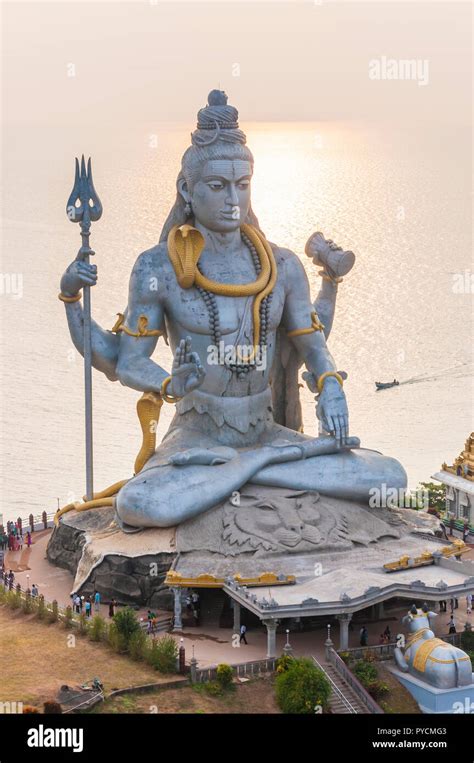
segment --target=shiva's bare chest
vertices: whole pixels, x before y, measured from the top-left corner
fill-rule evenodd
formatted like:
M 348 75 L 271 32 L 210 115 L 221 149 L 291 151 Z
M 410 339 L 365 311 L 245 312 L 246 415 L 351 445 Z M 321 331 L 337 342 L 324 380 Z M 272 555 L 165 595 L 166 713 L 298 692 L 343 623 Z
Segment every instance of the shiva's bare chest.
M 205 276 L 220 284 L 231 284 L 236 287 L 236 294 L 225 296 L 214 292 L 213 299 L 217 308 L 221 335 L 236 334 L 244 321 L 251 321 L 255 296 L 238 296 L 239 286 L 250 283 L 256 279 L 255 269 L 247 262 L 234 261 L 223 261 L 210 265 L 204 260 L 201 270 Z M 175 279 L 169 279 L 164 307 L 167 323 L 171 325 L 176 324 L 189 333 L 209 335 L 212 327 L 212 317 L 206 299 L 197 287 L 186 289 L 181 288 Z M 268 316 L 268 331 L 276 331 L 281 321 L 284 306 L 285 292 L 284 284 L 281 278 L 277 277 Z

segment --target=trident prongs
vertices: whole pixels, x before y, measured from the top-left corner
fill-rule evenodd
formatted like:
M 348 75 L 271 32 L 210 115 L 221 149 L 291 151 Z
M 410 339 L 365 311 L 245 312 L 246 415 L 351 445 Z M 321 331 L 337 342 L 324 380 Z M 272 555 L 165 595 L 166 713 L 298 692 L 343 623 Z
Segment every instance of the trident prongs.
M 79 222 L 81 227 L 81 233 L 83 237 L 83 247 L 88 247 L 88 237 L 90 230 L 90 223 L 99 220 L 102 214 L 102 205 L 93 183 L 91 168 L 91 159 L 89 158 L 87 164 L 87 171 L 86 168 L 84 155 L 82 155 L 80 169 L 78 158 L 75 159 L 75 179 L 73 189 L 68 200 L 66 210 L 68 218 L 73 222 Z M 89 250 L 89 254 L 94 253 Z

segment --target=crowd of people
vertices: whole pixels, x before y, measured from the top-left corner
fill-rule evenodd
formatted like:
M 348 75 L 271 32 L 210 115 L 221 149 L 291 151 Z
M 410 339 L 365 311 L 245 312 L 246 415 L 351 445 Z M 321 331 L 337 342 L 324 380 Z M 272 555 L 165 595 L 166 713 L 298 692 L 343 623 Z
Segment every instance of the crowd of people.
M 0 534 L 0 550 L 7 551 L 5 550 L 14 551 L 22 550 L 24 545 L 28 548 L 30 548 L 32 544 L 32 539 L 30 530 L 28 530 L 24 536 L 21 526 L 19 526 L 18 522 L 7 522 L 7 527 Z
M 101 595 L 96 589 L 93 594 L 87 596 L 76 593 L 71 594 L 72 606 L 73 612 L 80 615 L 83 614 L 89 619 L 93 614 L 100 614 L 101 599 Z M 110 618 L 114 617 L 117 604 L 116 600 L 113 597 L 109 603 L 109 611 L 108 613 Z

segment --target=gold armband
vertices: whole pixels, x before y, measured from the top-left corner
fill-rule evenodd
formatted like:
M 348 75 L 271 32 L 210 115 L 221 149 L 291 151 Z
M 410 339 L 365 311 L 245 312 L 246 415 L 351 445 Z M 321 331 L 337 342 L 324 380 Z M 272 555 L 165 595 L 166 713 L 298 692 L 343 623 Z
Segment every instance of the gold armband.
M 343 281 L 343 278 L 339 276 L 332 276 L 328 274 L 325 270 L 323 270 L 318 273 L 322 278 L 322 279 L 330 282 L 337 285 Z
M 65 303 L 73 303 L 78 301 L 81 299 L 81 295 L 79 292 L 77 295 L 73 296 L 68 296 L 64 295 L 61 293 L 59 293 L 58 298 Z
M 124 322 L 124 314 L 118 313 L 118 318 L 111 331 L 114 333 L 123 332 L 130 336 L 137 338 L 153 336 L 159 336 L 164 333 L 160 330 L 156 329 L 148 329 L 148 318 L 144 315 L 140 315 L 138 321 L 137 331 L 135 332 L 131 330 L 123 324 Z
M 177 402 L 182 399 L 180 397 L 176 397 L 166 394 L 166 390 L 172 378 L 171 376 L 167 376 L 163 381 L 161 385 L 160 392 L 162 399 L 169 403 L 173 404 Z
M 287 332 L 287 337 L 294 337 L 311 333 L 318 331 L 322 331 L 324 329 L 324 325 L 320 322 L 316 312 L 311 312 L 311 327 L 299 329 L 297 329 Z
M 339 383 L 342 388 L 343 386 L 343 379 L 340 374 L 334 371 L 327 371 L 321 375 L 318 379 L 317 386 L 319 393 L 321 393 L 323 388 L 324 383 L 326 378 L 331 377 L 335 377 Z

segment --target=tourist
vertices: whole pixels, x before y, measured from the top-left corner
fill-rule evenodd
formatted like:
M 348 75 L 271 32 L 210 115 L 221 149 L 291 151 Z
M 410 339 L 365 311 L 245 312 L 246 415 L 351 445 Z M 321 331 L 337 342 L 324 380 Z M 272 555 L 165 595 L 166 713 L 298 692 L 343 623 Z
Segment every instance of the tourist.
M 74 610 L 76 614 L 80 614 L 80 598 L 78 594 L 75 594 L 73 598 L 74 608 Z
M 190 594 L 188 594 L 185 598 L 185 603 L 187 611 L 192 609 L 192 599 Z
M 448 624 L 449 626 L 449 634 L 453 634 L 456 633 L 456 628 L 453 614 L 452 613 Z
M 84 602 L 85 598 L 83 594 L 81 597 L 80 595 L 80 613 L 82 614 L 84 606 Z
M 35 583 L 34 585 L 33 583 L 31 591 L 31 595 L 34 599 L 35 598 L 37 597 L 39 593 L 38 588 Z
M 20 532 L 18 535 L 18 546 L 19 550 L 22 550 L 23 546 L 23 536 Z
M 239 644 L 243 642 L 242 641 L 247 645 L 248 645 L 248 643 L 246 639 L 246 633 L 247 629 L 245 625 L 243 623 L 240 628 L 240 635 Z
M 463 542 L 467 544 L 467 540 L 470 533 L 470 530 L 468 525 L 465 525 L 463 529 Z
M 472 594 L 468 594 L 466 597 L 467 610 L 467 614 L 470 615 L 472 612 Z
M 109 617 L 112 618 L 114 617 L 115 612 L 116 602 L 114 598 L 112 598 L 109 604 Z
M 440 608 L 440 612 L 446 612 L 447 610 L 447 604 L 446 600 L 440 600 L 439 604 Z
M 91 614 L 91 602 L 89 597 L 85 602 L 85 614 L 86 618 L 90 618 Z
M 148 633 L 152 633 L 152 622 L 153 616 L 151 611 L 150 608 L 147 612 L 147 627 Z
M 360 646 L 367 646 L 368 644 L 368 632 L 366 626 L 364 625 L 360 630 Z
M 95 591 L 94 596 L 94 608 L 96 613 L 100 613 L 100 601 L 101 599 L 99 591 Z
M 30 548 L 32 544 L 32 540 L 30 531 L 27 531 L 26 538 L 26 542 L 27 548 Z
M 390 643 L 391 639 L 391 632 L 389 626 L 390 625 L 387 625 L 383 633 L 383 634 L 386 638 L 386 643 Z

